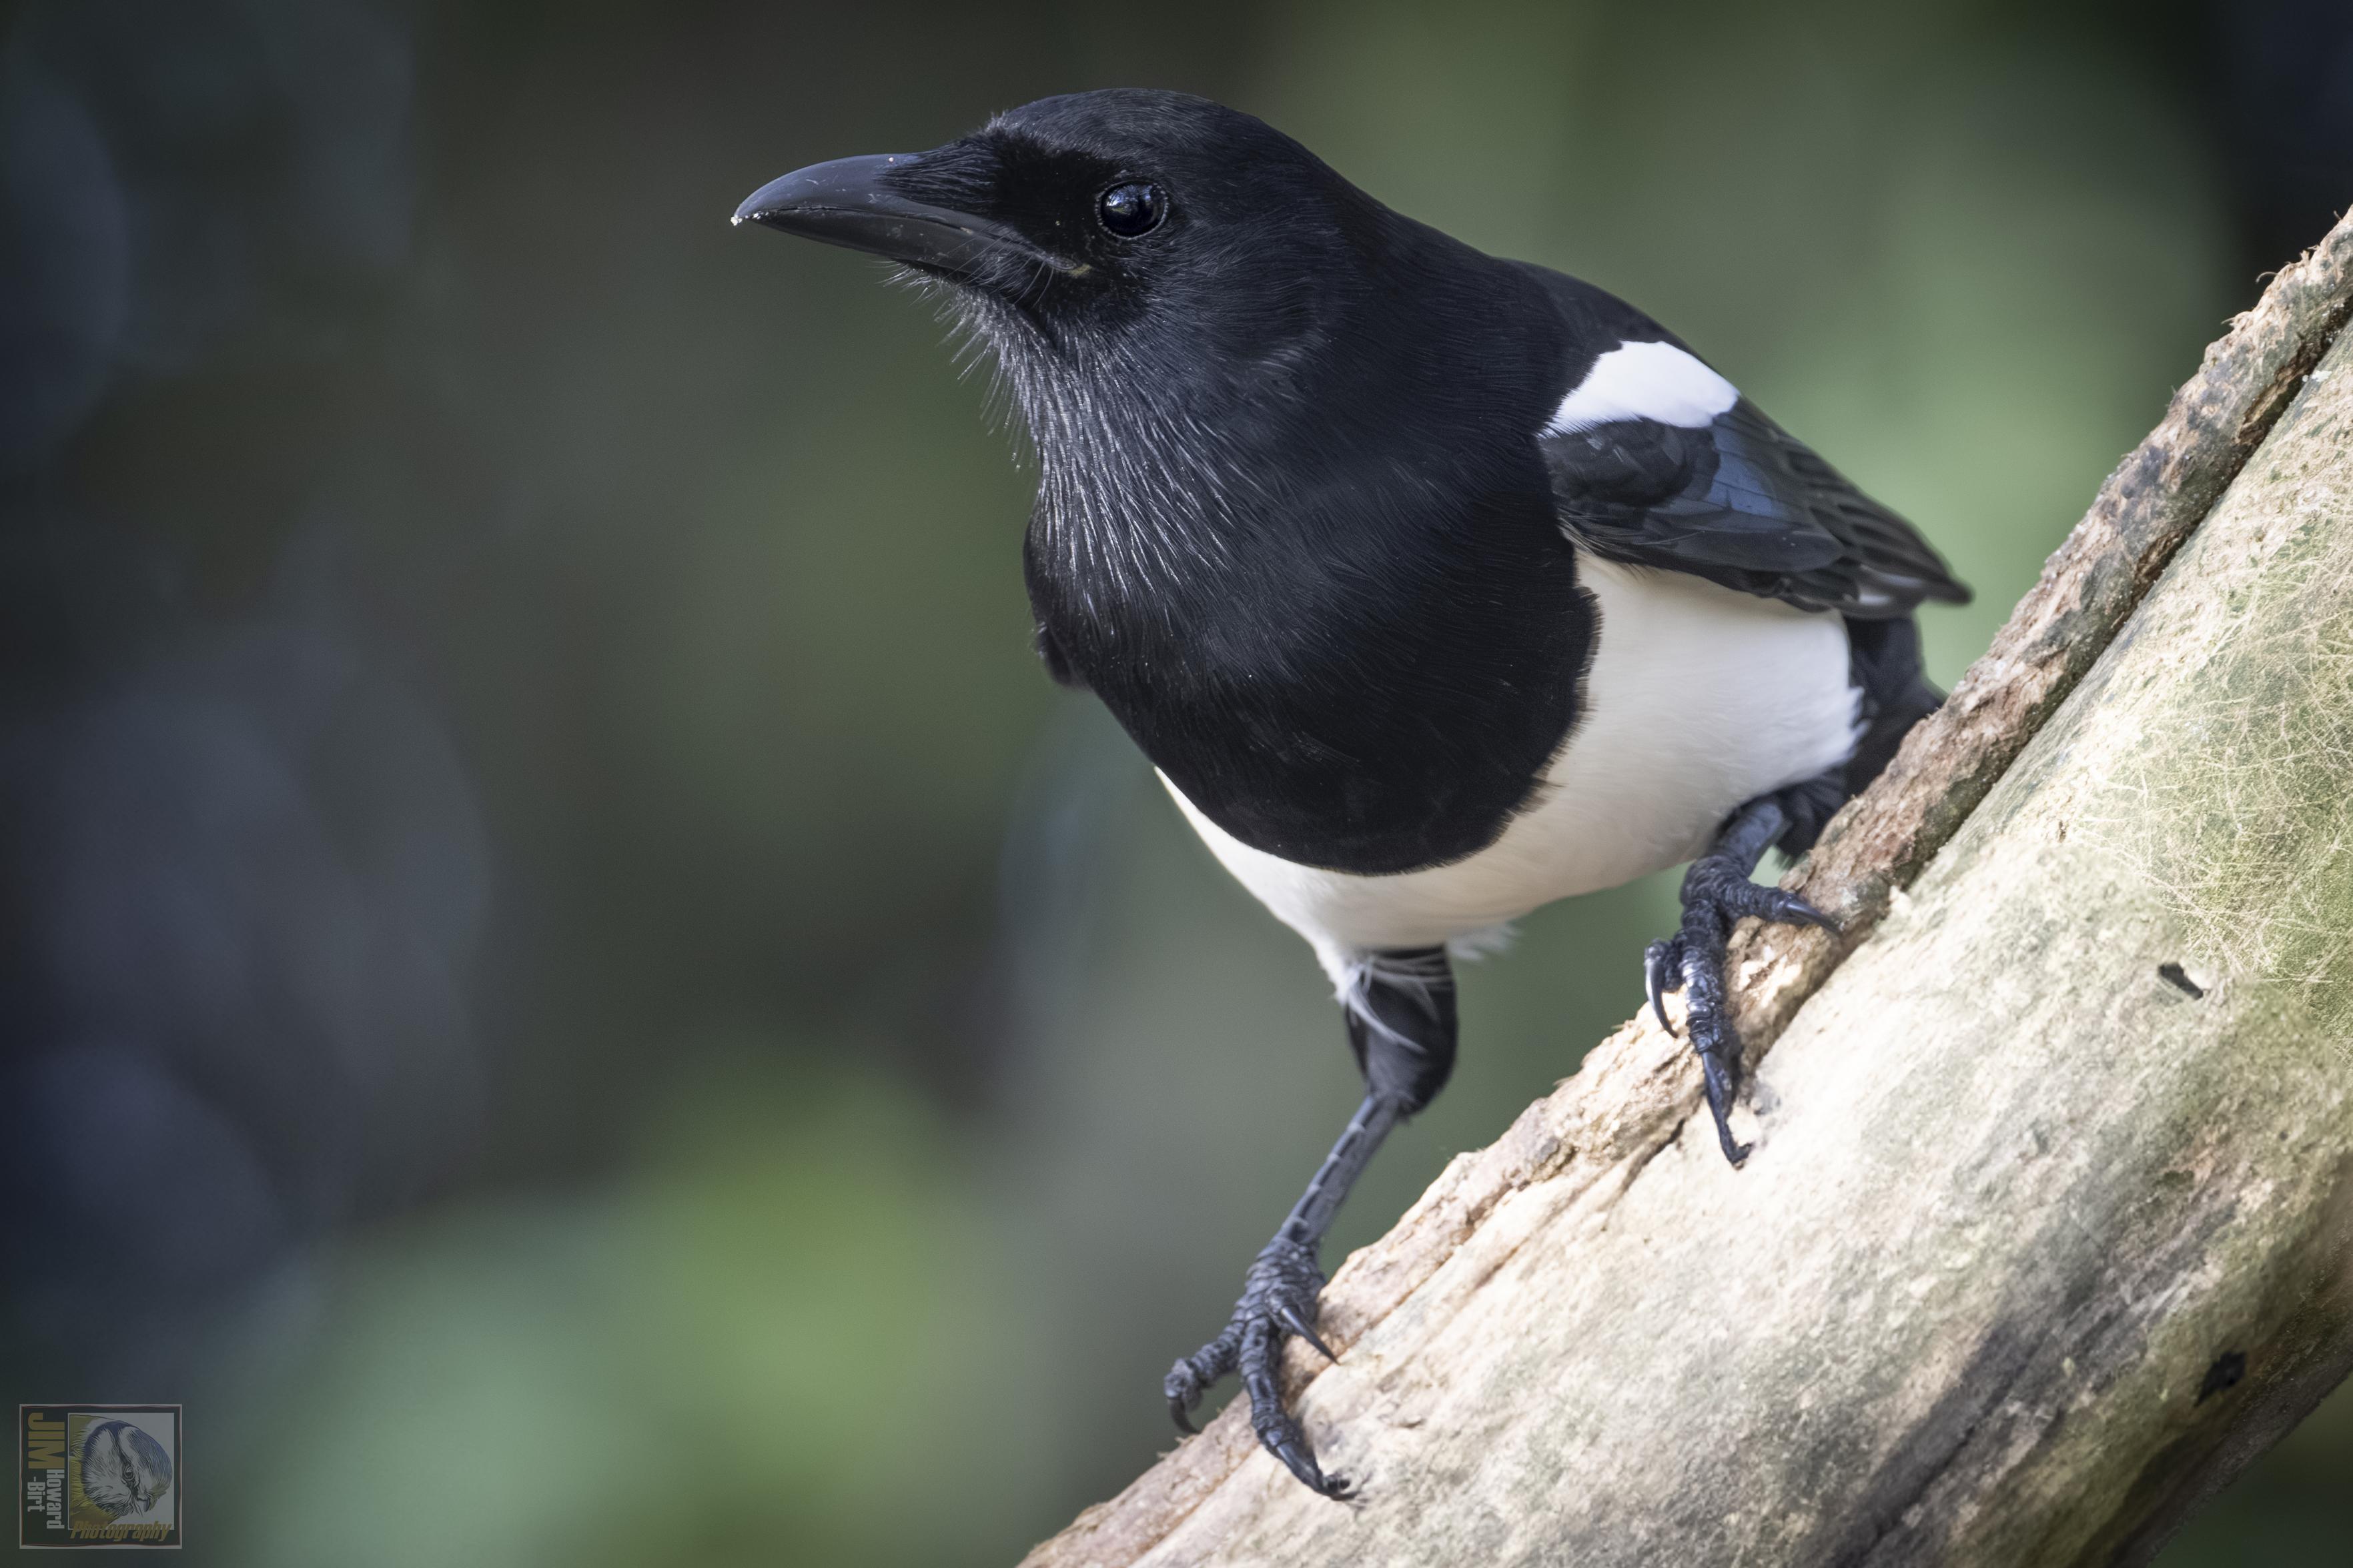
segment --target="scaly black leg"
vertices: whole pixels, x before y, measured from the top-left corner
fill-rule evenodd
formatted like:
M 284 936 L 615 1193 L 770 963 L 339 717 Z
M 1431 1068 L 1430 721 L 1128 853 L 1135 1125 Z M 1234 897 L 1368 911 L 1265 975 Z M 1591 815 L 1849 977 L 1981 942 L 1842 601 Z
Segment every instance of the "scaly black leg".
M 1370 954 L 1354 972 L 1345 1002 L 1350 1043 L 1367 1085 L 1367 1095 L 1287 1219 L 1245 1275 L 1245 1289 L 1225 1329 L 1203 1349 L 1176 1362 L 1163 1384 L 1172 1415 L 1181 1430 L 1193 1431 L 1191 1415 L 1206 1391 L 1230 1372 L 1240 1371 L 1258 1438 L 1303 1483 L 1324 1496 L 1344 1500 L 1354 1494 L 1347 1477 L 1324 1474 L 1304 1433 L 1282 1401 L 1279 1384 L 1280 1351 L 1284 1337 L 1298 1336 L 1330 1359 L 1333 1353 L 1316 1335 L 1317 1298 L 1324 1282 L 1317 1249 L 1346 1194 L 1394 1124 L 1429 1104 L 1451 1072 L 1456 1030 L 1454 984 L 1443 948 Z
M 1707 1100 L 1724 1155 L 1736 1167 L 1745 1160 L 1750 1148 L 1733 1140 L 1727 1119 L 1740 1083 L 1741 1046 L 1729 1017 L 1725 973 L 1728 940 L 1737 920 L 1748 916 L 1786 923 L 1809 923 L 1834 931 L 1836 924 L 1801 898 L 1748 879 L 1766 849 L 1790 828 L 1791 815 L 1778 795 L 1757 798 L 1739 808 L 1723 828 L 1711 850 L 1692 864 L 1682 884 L 1683 922 L 1676 935 L 1651 943 L 1645 955 L 1646 983 L 1651 1005 L 1662 1026 L 1672 1030 L 1662 1001 L 1666 991 L 1684 992 L 1686 1024 L 1693 1047 L 1701 1061 Z

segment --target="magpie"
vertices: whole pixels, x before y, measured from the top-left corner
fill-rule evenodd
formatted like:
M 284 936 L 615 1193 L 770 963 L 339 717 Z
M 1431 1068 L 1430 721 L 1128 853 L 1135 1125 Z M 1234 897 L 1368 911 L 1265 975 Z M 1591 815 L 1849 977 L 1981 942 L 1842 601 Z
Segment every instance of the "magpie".
M 1056 681 L 1092 691 L 1125 728 L 1219 861 L 1311 946 L 1336 988 L 1365 1098 L 1246 1280 L 1224 1330 L 1171 1370 L 1163 1391 L 1181 1429 L 1208 1387 L 1238 1369 L 1260 1442 L 1314 1491 L 1345 1499 L 1279 1394 L 1279 1347 L 1293 1335 L 1318 1349 L 1319 1242 L 1387 1133 L 1440 1091 L 1456 1057 L 1457 1005 L 1450 954 L 1539 905 L 1685 863 L 1680 927 L 1645 954 L 1650 1004 L 1679 990 L 1721 1151 L 1736 1167 L 1749 1152 L 1729 1131 L 1741 1050 L 1727 1016 L 1725 944 L 1738 920 L 1832 924 L 1801 899 L 1750 879 L 1768 846 L 1798 856 L 1943 697 L 1924 677 L 1915 608 L 1968 596 L 1922 536 L 1783 430 L 1670 331 L 1599 288 L 1535 265 L 1493 258 L 1388 208 L 1262 121 L 1195 96 L 1115 89 L 1039 100 L 930 152 L 821 162 L 762 186 L 733 217 L 895 261 L 993 358 L 1039 470 L 1023 556 L 1039 657 Z

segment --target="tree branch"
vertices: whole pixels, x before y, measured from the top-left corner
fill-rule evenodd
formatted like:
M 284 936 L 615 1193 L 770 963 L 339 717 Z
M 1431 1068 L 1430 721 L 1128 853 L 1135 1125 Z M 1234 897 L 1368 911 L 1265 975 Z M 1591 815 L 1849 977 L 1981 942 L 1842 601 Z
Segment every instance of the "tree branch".
M 1765 1068 L 1756 1156 L 1738 1173 L 1680 1131 L 1700 1104 L 1697 1072 L 1683 1043 L 1638 1016 L 1487 1150 L 1459 1157 L 1387 1237 L 1350 1257 L 1323 1297 L 1334 1366 L 1293 1344 L 1286 1377 L 1325 1462 L 1363 1482 L 1359 1505 L 1315 1499 L 1257 1450 L 1238 1406 L 1029 1556 L 1029 1568 L 1195 1563 L 2135 1563 L 2353 1368 L 2353 341 L 2333 347 L 2353 301 L 2353 219 L 2348 219 L 2232 324 L 2149 437 L 2122 463 L 1984 657 L 1787 882 L 1844 921 L 1845 935 L 1752 928 L 1734 946 L 1745 1035 Z

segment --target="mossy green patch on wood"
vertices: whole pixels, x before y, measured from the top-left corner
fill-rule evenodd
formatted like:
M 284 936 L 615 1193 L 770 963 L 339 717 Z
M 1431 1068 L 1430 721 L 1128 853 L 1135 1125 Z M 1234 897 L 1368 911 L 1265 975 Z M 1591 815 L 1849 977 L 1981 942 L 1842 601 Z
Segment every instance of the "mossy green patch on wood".
M 2336 454 L 2353 376 L 2313 379 L 2278 432 L 2311 460 L 2270 465 L 2263 476 L 2244 475 L 2168 574 L 2208 581 L 2202 604 L 2174 604 L 2161 586 L 2131 634 L 2135 648 L 2180 647 L 2196 664 L 2125 693 L 2111 688 L 2096 725 L 2114 746 L 2114 772 L 2081 811 L 2081 830 L 2135 872 L 2186 930 L 2185 969 L 2277 990 L 2332 1035 L 2353 1020 L 2353 488 L 2323 459 Z M 2328 359 L 2330 369 L 2353 361 L 2343 344 Z

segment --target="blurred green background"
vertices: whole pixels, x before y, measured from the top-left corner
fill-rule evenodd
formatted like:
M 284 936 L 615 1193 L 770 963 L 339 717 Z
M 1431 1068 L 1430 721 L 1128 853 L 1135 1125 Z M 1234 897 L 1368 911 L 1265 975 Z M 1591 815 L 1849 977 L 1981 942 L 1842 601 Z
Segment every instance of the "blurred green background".
M 2353 197 L 2353 8 L 2328 0 L 1679 4 L 800 5 L 595 0 L 51 0 L 0 9 L 0 773 L 6 858 L 0 1153 L 13 1180 L 1 1367 L 20 1398 L 187 1402 L 191 1564 L 1003 1564 L 1170 1445 L 1158 1378 L 1223 1321 L 1241 1273 L 1356 1099 L 1337 1018 L 1308 952 L 1221 876 L 1110 721 L 1034 667 L 1018 559 L 1029 480 L 924 309 L 867 261 L 727 226 L 742 195 L 818 158 L 928 147 L 1032 96 L 1113 83 L 1188 88 L 1266 116 L 1390 204 L 1489 248 L 1571 269 L 1651 310 L 1869 489 L 1921 522 L 1980 597 L 1926 622 L 1936 674 L 1959 672 L 2229 315 Z M 1326 1262 L 1379 1234 L 1453 1153 L 1485 1143 L 1638 1004 L 1639 952 L 1672 910 L 1665 879 L 1543 911 L 1464 982 L 1465 1053 L 1449 1094 L 1395 1140 L 1345 1215 Z M 2353 1409 L 2341 1395 L 2186 1533 L 2167 1567 L 2339 1561 Z

